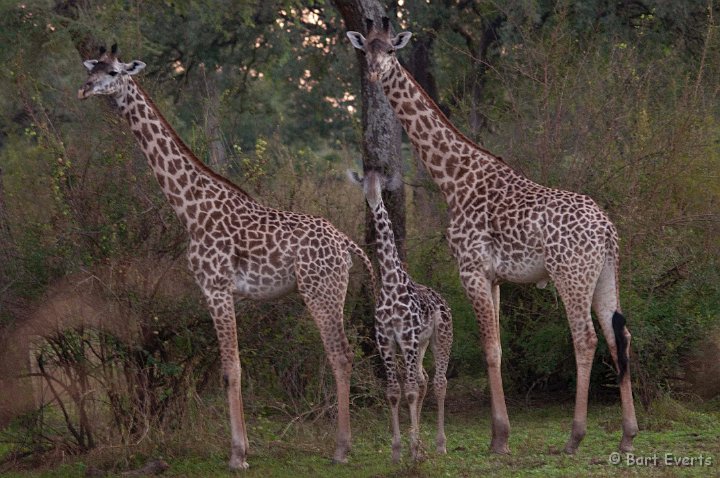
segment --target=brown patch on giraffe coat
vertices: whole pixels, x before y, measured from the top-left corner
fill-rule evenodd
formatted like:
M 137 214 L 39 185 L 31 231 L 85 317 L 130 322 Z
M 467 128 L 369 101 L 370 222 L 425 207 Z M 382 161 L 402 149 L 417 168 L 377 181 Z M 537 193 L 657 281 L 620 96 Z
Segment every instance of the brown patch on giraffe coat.
M 148 123 L 142 123 L 141 126 L 141 133 L 146 142 L 150 142 L 152 140 L 152 136 L 148 126 Z
M 157 145 L 161 152 L 162 152 L 163 156 L 167 156 L 169 154 L 169 150 L 167 144 L 167 142 L 165 138 L 161 137 L 157 138 Z

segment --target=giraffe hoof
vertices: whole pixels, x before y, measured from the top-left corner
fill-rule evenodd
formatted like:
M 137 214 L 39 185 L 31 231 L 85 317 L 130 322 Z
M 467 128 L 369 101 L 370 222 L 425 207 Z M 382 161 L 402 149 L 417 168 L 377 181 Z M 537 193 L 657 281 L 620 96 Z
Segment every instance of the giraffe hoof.
M 417 463 L 424 461 L 425 461 L 426 457 L 425 454 L 420 451 L 416 451 L 418 452 L 411 453 L 411 456 L 412 462 Z
M 401 458 L 401 447 L 400 443 L 394 443 L 392 446 L 392 463 L 395 464 L 399 463 Z
M 506 444 L 491 444 L 490 449 L 491 452 L 497 454 L 504 455 L 508 455 L 511 453 L 508 445 Z
M 347 464 L 348 462 L 347 456 L 342 458 L 333 458 L 332 460 L 332 464 L 334 465 L 338 465 Z
M 629 453 L 633 451 L 634 447 L 632 443 L 632 438 L 629 438 L 623 437 L 619 447 L 620 452 L 625 453 Z
M 236 459 L 232 459 L 229 464 L 229 469 L 232 471 L 238 471 L 245 470 L 249 469 L 249 464 L 244 460 Z

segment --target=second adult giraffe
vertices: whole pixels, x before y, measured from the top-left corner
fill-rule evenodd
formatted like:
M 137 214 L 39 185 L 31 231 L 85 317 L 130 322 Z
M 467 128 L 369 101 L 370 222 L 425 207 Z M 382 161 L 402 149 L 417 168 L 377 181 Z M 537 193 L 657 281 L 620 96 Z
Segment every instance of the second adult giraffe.
M 475 311 L 487 363 L 491 396 L 492 430 L 491 451 L 509 454 L 508 439 L 510 429 L 501 378 L 501 348 L 499 332 L 499 284 L 504 281 L 543 285 L 549 280 L 553 281 L 564 303 L 573 339 L 577 371 L 576 401 L 572 431 L 564 451 L 574 453 L 585 434 L 590 373 L 597 340 L 591 317 L 591 307 L 595 312 L 618 370 L 623 414 L 623 434 L 620 444 L 621 451 L 632 451 L 632 441 L 638 430 L 633 401 L 628 361 L 630 336 L 620 309 L 618 286 L 618 237 L 614 225 L 592 199 L 583 195 L 542 186 L 517 173 L 498 157 L 474 143 L 458 131 L 398 61 L 394 53 L 408 43 L 412 33 L 404 32 L 392 37 L 388 19 L 384 17 L 382 28 L 375 28 L 368 19 L 368 37 L 353 31 L 347 33 L 352 45 L 365 53 L 370 81 L 379 82 L 419 156 L 447 202 L 449 214 L 448 241 L 458 263 L 461 280 Z
M 162 190 L 190 237 L 187 255 L 190 268 L 208 303 L 219 343 L 223 378 L 227 389 L 232 437 L 230 468 L 247 469 L 248 444 L 241 391 L 241 374 L 233 293 L 242 298 L 263 300 L 277 298 L 297 288 L 317 324 L 336 381 L 338 405 L 338 428 L 334 461 L 344 462 L 350 446 L 349 395 L 352 354 L 343 327 L 343 310 L 351 263 L 351 253 L 360 257 L 374 282 L 371 263 L 360 247 L 323 218 L 274 209 L 261 205 L 231 182 L 215 173 L 202 163 L 181 140 L 143 89 L 131 78 L 146 66 L 141 60 L 123 64 L 117 57 L 117 49 L 115 45 L 109 53 L 102 48 L 100 59 L 84 61 L 90 76 L 78 92 L 80 100 L 100 94 L 111 97 L 118 113 L 127 120 Z

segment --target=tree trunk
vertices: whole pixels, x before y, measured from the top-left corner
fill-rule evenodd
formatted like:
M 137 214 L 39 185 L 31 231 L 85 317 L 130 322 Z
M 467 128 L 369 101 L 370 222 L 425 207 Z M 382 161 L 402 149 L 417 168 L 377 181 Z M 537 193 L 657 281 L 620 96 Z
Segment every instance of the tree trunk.
M 218 71 L 208 71 L 205 65 L 201 65 L 202 81 L 201 90 L 205 91 L 204 129 L 208 139 L 209 158 L 210 166 L 216 171 L 221 173 L 225 171 L 227 166 L 227 156 L 219 121 L 220 95 L 218 90 L 218 86 L 222 72 Z
M 366 58 L 359 50 L 355 50 L 358 60 L 361 90 L 363 139 L 362 148 L 364 168 L 379 170 L 388 177 L 402 177 L 402 165 L 401 150 L 402 128 L 385 96 L 379 83 L 372 83 L 368 80 Z M 382 25 L 382 17 L 386 16 L 383 8 L 377 0 L 332 0 L 345 22 L 346 31 L 357 31 L 367 35 L 365 18 L 371 18 L 375 25 Z M 392 223 L 396 245 L 400 259 L 406 262 L 405 194 L 402 186 L 392 191 L 383 191 L 383 200 Z M 352 313 L 354 323 L 363 323 L 363 328 L 358 331 L 361 337 L 367 337 L 360 344 L 365 355 L 376 354 L 373 307 L 374 303 L 370 290 L 364 285 L 361 293 L 366 298 L 365 303 L 356 307 Z M 377 240 L 370 210 L 366 204 L 365 227 L 365 243 L 373 246 Z M 378 359 L 374 364 L 376 376 L 382 377 L 384 373 L 382 362 Z M 371 246 L 368 251 L 374 262 L 376 258 L 375 248 Z M 347 48 L 352 48 L 348 40 L 339 43 Z
M 358 50 L 356 50 L 360 73 L 362 109 L 363 142 L 362 146 L 364 167 L 382 171 L 388 178 L 401 177 L 403 173 L 401 151 L 402 128 L 386 98 L 379 83 L 371 83 L 367 77 L 367 66 L 364 55 Z M 382 25 L 382 18 L 387 14 L 378 0 L 332 0 L 344 20 L 347 31 L 359 31 L 367 36 L 365 18 L 372 19 L 375 25 Z M 405 194 L 403 186 L 393 191 L 383 191 L 383 199 L 393 226 L 397 250 L 402 261 L 406 262 L 405 233 Z M 376 239 L 370 211 L 366 209 L 366 242 L 373 245 Z M 351 48 L 350 42 L 342 42 L 347 48 Z

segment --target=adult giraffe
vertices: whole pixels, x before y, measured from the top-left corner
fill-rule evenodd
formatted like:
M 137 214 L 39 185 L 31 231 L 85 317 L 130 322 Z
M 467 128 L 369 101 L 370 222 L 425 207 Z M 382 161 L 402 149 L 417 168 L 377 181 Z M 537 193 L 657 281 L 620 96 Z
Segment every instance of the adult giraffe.
M 141 60 L 123 64 L 117 57 L 117 48 L 115 44 L 109 53 L 102 48 L 100 59 L 84 61 L 90 77 L 77 93 L 81 100 L 98 94 L 113 98 L 118 113 L 127 120 L 162 190 L 190 237 L 187 255 L 190 268 L 207 301 L 218 337 L 224 381 L 227 389 L 232 436 L 230 468 L 247 469 L 248 442 L 244 418 L 233 293 L 242 298 L 261 300 L 279 297 L 297 288 L 316 322 L 336 380 L 338 403 L 338 427 L 334 462 L 345 462 L 350 445 L 349 388 L 352 355 L 343 327 L 343 311 L 352 253 L 360 257 L 374 282 L 372 266 L 363 250 L 325 219 L 266 207 L 258 203 L 230 181 L 214 173 L 196 157 L 173 130 L 144 90 L 131 78 L 146 66 Z
M 501 377 L 501 348 L 499 332 L 499 284 L 504 281 L 545 285 L 549 279 L 553 281 L 564 303 L 574 343 L 577 372 L 576 402 L 571 435 L 565 447 L 566 453 L 574 453 L 586 432 L 587 404 L 590 373 L 597 337 L 592 323 L 591 307 L 596 314 L 618 370 L 623 414 L 623 434 L 619 450 L 631 452 L 633 439 L 638 430 L 633 401 L 628 363 L 630 336 L 620 309 L 618 286 L 618 237 L 614 225 L 591 198 L 576 193 L 549 188 L 535 183 L 513 170 L 498 157 L 474 143 L 458 131 L 398 61 L 394 53 L 408 43 L 412 33 L 404 32 L 392 37 L 389 31 L 389 20 L 384 17 L 382 28 L 374 28 L 371 20 L 367 21 L 368 38 L 357 32 L 347 32 L 352 45 L 365 53 L 370 81 L 380 81 L 386 96 L 425 166 L 447 201 L 450 218 L 447 237 L 459 267 L 460 278 L 476 314 L 488 368 L 491 397 L 492 429 L 491 451 L 509 454 L 508 439 L 510 430 Z

